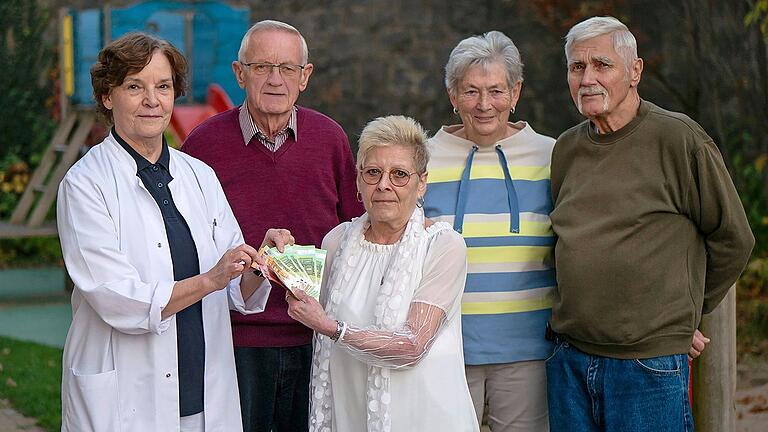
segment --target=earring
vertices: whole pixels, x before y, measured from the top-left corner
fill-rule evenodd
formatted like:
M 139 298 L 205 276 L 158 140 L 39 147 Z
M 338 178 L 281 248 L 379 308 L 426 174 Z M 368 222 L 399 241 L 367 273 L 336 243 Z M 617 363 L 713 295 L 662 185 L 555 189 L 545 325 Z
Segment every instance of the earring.
M 458 111 L 456 107 L 453 107 L 453 112 L 454 114 L 458 114 Z
M 424 204 L 424 198 L 422 197 L 418 197 L 416 201 L 416 206 L 419 208 L 423 208 Z
M 357 197 L 358 202 L 363 202 L 363 198 L 361 193 L 358 191 L 356 194 L 356 199 Z
M 510 110 L 513 115 L 515 112 L 515 108 L 513 105 Z

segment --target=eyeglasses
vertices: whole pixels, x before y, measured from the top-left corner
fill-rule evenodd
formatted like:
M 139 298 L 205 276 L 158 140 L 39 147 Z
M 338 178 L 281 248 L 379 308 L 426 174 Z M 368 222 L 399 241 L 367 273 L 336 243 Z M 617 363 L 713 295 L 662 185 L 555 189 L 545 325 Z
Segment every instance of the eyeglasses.
M 509 89 L 501 87 L 503 88 L 492 88 L 488 90 L 484 89 L 480 90 L 479 89 L 471 88 L 461 92 L 459 95 L 461 99 L 474 101 L 481 98 L 484 95 L 494 100 L 505 100 L 510 98 L 510 93 Z
M 411 176 L 419 173 L 411 173 L 402 169 L 395 168 L 391 170 L 387 171 L 389 180 L 391 184 L 397 187 L 405 187 L 409 182 Z M 367 184 L 372 185 L 376 185 L 380 182 L 382 177 L 385 172 L 378 168 L 374 167 L 371 167 L 360 170 L 362 180 Z
M 282 77 L 296 77 L 305 67 L 305 65 L 299 65 L 287 63 L 276 64 L 265 62 L 253 62 L 249 63 L 240 61 L 243 66 L 250 68 L 256 75 L 266 75 L 270 74 L 273 68 L 277 68 Z

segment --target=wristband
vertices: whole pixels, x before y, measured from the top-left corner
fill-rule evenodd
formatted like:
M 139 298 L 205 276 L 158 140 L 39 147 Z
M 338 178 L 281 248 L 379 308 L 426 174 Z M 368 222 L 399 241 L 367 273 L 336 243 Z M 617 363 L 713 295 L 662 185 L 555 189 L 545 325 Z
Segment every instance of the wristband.
M 331 337 L 330 335 L 331 340 L 335 342 L 339 340 L 343 334 L 345 329 L 346 329 L 346 325 L 343 321 L 337 320 L 336 321 L 337 327 L 335 332 Z
M 348 327 L 346 322 L 342 321 L 341 323 L 342 325 L 342 329 L 340 334 L 336 342 L 343 340 L 343 338 L 346 332 Z

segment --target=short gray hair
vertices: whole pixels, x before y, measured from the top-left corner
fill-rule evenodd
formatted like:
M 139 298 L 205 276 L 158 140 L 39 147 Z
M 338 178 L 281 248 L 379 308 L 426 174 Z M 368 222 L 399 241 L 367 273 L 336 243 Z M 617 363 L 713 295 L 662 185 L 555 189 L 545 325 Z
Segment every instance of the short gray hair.
M 286 23 L 274 20 L 264 20 L 256 23 L 247 31 L 242 40 L 238 54 L 238 61 L 246 61 L 245 56 L 251 38 L 254 34 L 262 31 L 275 30 L 289 33 L 297 35 L 300 38 L 302 51 L 302 64 L 307 65 L 309 57 L 308 47 L 305 39 L 301 33 L 294 27 Z
M 374 148 L 397 145 L 412 149 L 414 166 L 418 174 L 426 173 L 426 168 L 429 161 L 429 153 L 427 147 L 427 133 L 419 123 L 410 117 L 402 116 L 387 116 L 377 118 L 369 122 L 362 131 L 358 143 L 357 160 L 358 168 L 362 169 L 367 154 Z
M 575 25 L 570 29 L 565 38 L 565 51 L 566 59 L 570 62 L 570 55 L 573 44 L 601 36 L 611 34 L 614 49 L 624 62 L 627 75 L 628 76 L 631 70 L 633 62 L 638 58 L 637 53 L 637 43 L 635 37 L 629 30 L 626 25 L 614 17 L 608 16 L 594 17 L 585 20 Z
M 463 40 L 452 50 L 445 68 L 445 85 L 450 94 L 456 95 L 459 83 L 470 67 L 479 64 L 485 67 L 494 63 L 498 63 L 504 66 L 506 72 L 508 84 L 510 89 L 519 81 L 523 81 L 523 65 L 518 49 L 509 37 L 498 31 L 491 31 L 484 34 L 470 37 Z

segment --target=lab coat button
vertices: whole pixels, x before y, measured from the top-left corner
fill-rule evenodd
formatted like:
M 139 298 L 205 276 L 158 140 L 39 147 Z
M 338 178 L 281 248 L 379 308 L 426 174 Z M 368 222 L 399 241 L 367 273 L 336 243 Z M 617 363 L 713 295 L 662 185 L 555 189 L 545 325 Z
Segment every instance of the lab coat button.
M 165 376 L 167 377 L 165 378 L 170 378 L 171 376 L 170 372 L 169 374 L 168 372 Z
M 157 247 L 159 248 L 163 247 L 161 245 L 161 243 L 157 243 Z

